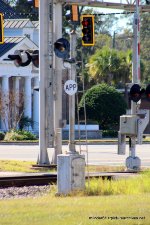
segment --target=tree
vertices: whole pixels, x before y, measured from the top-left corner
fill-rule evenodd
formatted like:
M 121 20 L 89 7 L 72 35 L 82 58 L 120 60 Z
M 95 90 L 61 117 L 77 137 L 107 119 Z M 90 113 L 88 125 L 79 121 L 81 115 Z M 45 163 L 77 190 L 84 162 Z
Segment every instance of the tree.
M 18 124 L 23 114 L 24 95 L 24 94 L 20 92 L 11 91 L 8 93 L 3 93 L 1 90 L 0 95 L 0 113 L 1 121 L 2 121 L 4 125 L 6 130 L 15 129 L 18 127 Z
M 126 110 L 126 104 L 124 99 L 120 93 L 113 87 L 103 83 L 103 84 L 96 85 L 89 89 L 82 98 L 80 103 L 80 107 L 82 107 L 85 99 L 87 118 L 90 119 L 97 121 L 99 125 L 100 125 L 102 129 L 110 129 L 118 128 L 119 120 L 120 115 L 124 114 Z
M 96 84 L 100 83 L 101 82 L 105 82 L 111 84 L 116 84 L 121 81 L 123 83 L 129 82 L 130 80 L 131 75 L 132 59 L 131 51 L 126 52 L 120 51 L 114 50 L 116 49 L 111 49 L 105 46 L 101 49 L 96 51 L 96 53 L 89 58 L 89 62 L 87 65 L 89 68 L 89 72 L 90 76 L 94 79 Z
M 149 64 L 150 60 L 150 37 L 149 39 L 150 35 L 150 18 L 149 13 L 143 13 L 141 16 L 141 32 L 140 36 L 141 40 L 141 59 L 142 59 L 144 63 L 145 69 L 143 76 L 143 80 L 146 84 L 150 82 L 150 62 Z
M 10 4 L 16 11 L 18 14 L 19 18 L 28 18 L 32 20 L 38 20 L 38 8 L 37 10 L 34 6 L 34 1 L 22 0 L 6 0 L 6 2 Z
M 16 4 L 17 0 L 5 0 L 6 3 L 12 5 L 12 6 Z
M 149 12 L 145 12 L 140 14 L 140 47 L 141 69 L 141 82 L 146 84 L 150 83 L 150 62 L 149 64 L 150 58 L 150 23 L 150 19 Z M 130 27 L 133 26 L 133 15 L 127 14 L 123 16 L 129 19 L 129 23 Z M 143 0 L 144 4 L 146 2 Z

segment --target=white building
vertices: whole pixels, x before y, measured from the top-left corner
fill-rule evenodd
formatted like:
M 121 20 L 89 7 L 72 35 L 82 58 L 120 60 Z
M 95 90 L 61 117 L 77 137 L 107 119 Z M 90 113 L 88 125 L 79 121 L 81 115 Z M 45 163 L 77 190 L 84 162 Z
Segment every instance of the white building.
M 7 130 L 14 126 L 16 122 L 17 118 L 18 112 L 25 117 L 31 118 L 33 122 L 33 126 L 29 128 L 34 130 L 32 131 L 38 131 L 39 113 L 39 109 L 38 92 L 34 90 L 34 86 L 39 86 L 39 74 L 38 69 L 31 64 L 25 67 L 16 67 L 13 61 L 8 61 L 8 54 L 14 54 L 14 50 L 27 50 L 31 49 L 35 50 L 38 49 L 38 22 L 32 22 L 28 19 L 6 19 L 4 23 L 4 32 L 5 40 L 4 44 L 0 44 L 0 101 L 0 130 Z

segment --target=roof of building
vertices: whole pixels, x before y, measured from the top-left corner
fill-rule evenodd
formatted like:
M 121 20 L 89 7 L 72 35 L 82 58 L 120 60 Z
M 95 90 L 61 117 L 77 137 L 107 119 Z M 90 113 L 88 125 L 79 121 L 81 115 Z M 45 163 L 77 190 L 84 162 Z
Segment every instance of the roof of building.
M 29 20 L 31 19 L 8 19 L 4 20 L 4 27 L 7 28 L 19 28 L 30 27 L 34 27 L 34 24 Z
M 35 28 L 39 28 L 39 21 L 32 21 L 33 24 Z
M 0 12 L 4 14 L 4 18 L 6 19 L 11 18 L 19 18 L 19 17 L 14 9 L 8 4 L 3 0 L 0 0 Z
M 3 55 L 11 49 L 25 38 L 27 38 L 25 36 L 23 37 L 6 37 L 5 40 L 4 44 L 1 44 L 0 47 L 0 57 Z

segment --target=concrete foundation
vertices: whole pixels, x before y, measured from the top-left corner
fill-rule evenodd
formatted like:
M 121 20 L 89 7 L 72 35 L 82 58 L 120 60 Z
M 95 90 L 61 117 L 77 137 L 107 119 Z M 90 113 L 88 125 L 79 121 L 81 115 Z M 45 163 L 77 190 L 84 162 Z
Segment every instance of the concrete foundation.
M 141 161 L 139 157 L 135 157 L 129 156 L 128 158 L 127 156 L 126 162 L 126 166 L 128 170 L 136 170 L 134 171 L 139 170 L 140 170 L 141 166 Z
M 57 156 L 57 180 L 58 194 L 67 194 L 75 190 L 83 190 L 85 187 L 85 157 L 84 155 L 80 155 L 77 153 L 73 154 L 62 154 Z

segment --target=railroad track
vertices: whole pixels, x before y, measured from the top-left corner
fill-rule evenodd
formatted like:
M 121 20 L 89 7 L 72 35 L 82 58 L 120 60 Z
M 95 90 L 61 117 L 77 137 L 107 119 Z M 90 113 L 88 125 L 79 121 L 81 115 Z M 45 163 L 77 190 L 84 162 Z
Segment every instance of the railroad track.
M 33 175 L 17 176 L 12 176 L 0 177 L 0 188 L 13 187 L 11 186 L 20 187 L 24 186 L 41 185 L 46 185 L 54 183 L 58 182 L 57 181 L 57 175 L 55 174 L 42 174 L 40 175 Z
M 0 188 L 13 187 L 13 186 L 18 187 L 26 186 L 39 185 L 43 185 L 56 184 L 57 182 L 57 173 L 49 174 L 50 173 L 44 174 L 38 174 L 40 173 L 35 174 L 31 173 L 33 174 L 20 175 L 14 176 L 6 176 L 0 177 Z M 110 180 L 115 179 L 126 178 L 131 177 L 137 175 L 137 173 L 121 172 L 101 172 L 99 173 L 92 173 L 86 174 L 85 178 L 97 178 L 101 177 L 102 179 L 106 179 Z

